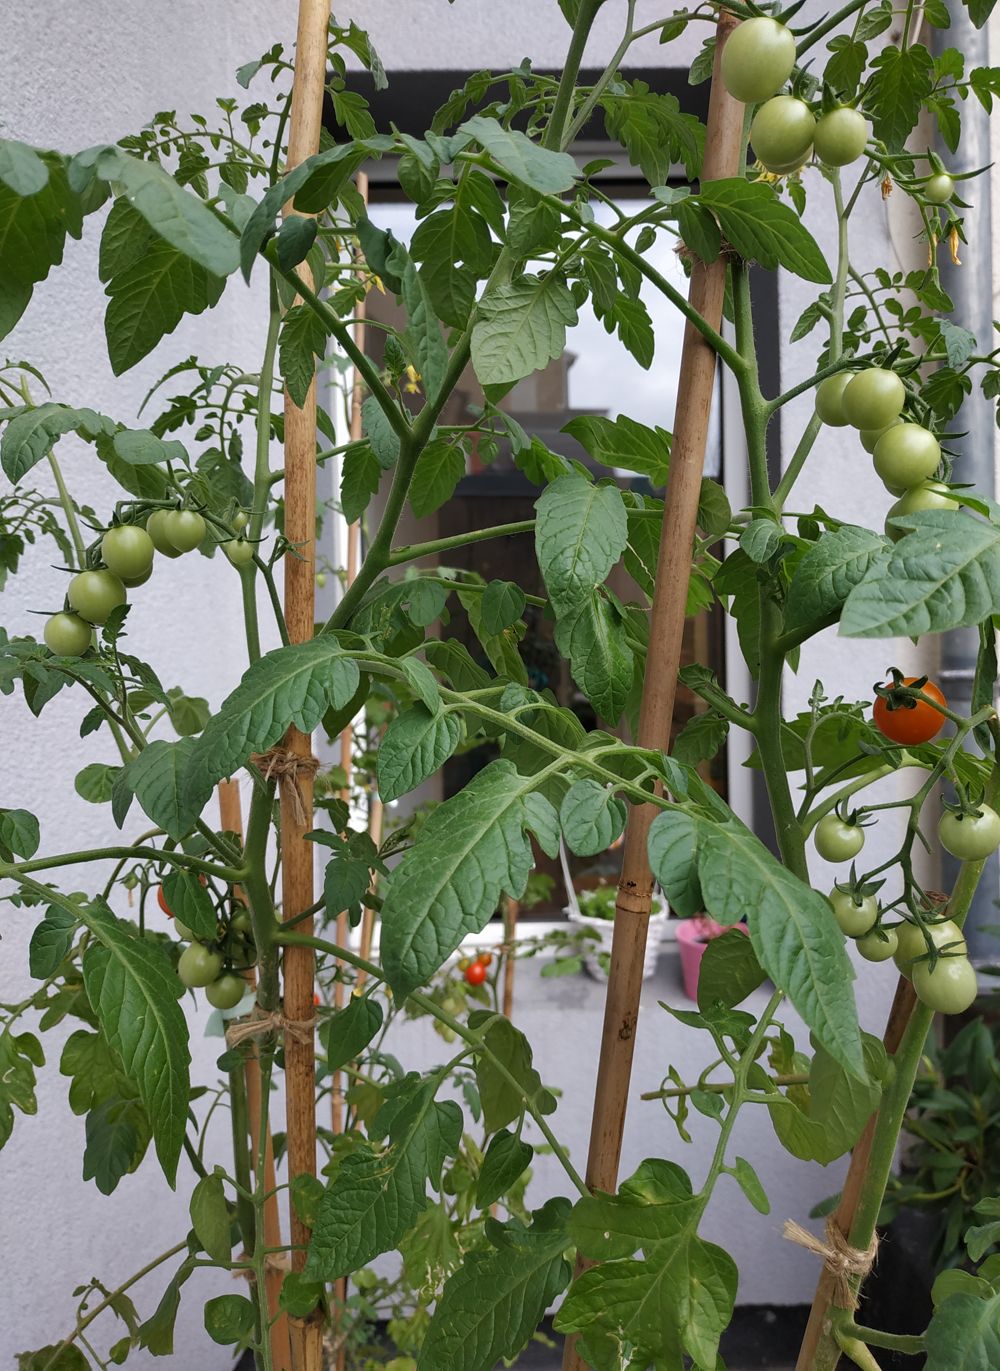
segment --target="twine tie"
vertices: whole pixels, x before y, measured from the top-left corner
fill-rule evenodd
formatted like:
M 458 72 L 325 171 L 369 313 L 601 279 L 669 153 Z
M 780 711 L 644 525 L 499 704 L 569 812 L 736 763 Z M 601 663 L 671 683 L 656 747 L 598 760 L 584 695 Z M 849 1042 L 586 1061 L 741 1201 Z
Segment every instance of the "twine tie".
M 875 1262 L 879 1240 L 876 1232 L 867 1251 L 852 1247 L 833 1217 L 827 1220 L 825 1228 L 825 1243 L 793 1220 L 786 1220 L 783 1230 L 784 1238 L 822 1257 L 826 1270 L 831 1274 L 834 1284 L 834 1302 L 838 1307 L 854 1311 L 859 1303 L 851 1284 L 853 1278 L 858 1277 L 862 1283 Z

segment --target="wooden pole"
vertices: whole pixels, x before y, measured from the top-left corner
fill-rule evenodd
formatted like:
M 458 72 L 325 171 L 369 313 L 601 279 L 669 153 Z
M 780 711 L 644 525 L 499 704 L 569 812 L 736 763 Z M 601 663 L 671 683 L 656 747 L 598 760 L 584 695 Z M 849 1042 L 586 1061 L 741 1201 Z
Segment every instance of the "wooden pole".
M 266 1298 L 271 1324 L 269 1333 L 274 1371 L 290 1371 L 291 1364 L 287 1315 L 278 1306 L 283 1273 L 278 1268 L 269 1266 L 266 1273 Z M 267 1249 L 281 1248 L 281 1230 L 271 1129 L 269 1121 L 266 1126 L 263 1166 L 263 1183 L 266 1196 L 263 1214 L 263 1236 Z M 262 1083 L 258 1056 L 247 1055 L 245 1071 L 252 1164 L 256 1171 L 259 1159 L 257 1147 L 263 1113 Z M 219 783 L 218 790 L 221 828 L 225 831 L 235 833 L 242 839 L 243 829 L 239 784 L 228 779 Z M 256 987 L 256 975 L 252 966 L 241 973 L 251 990 Z M 242 888 L 233 885 L 232 892 L 234 899 L 244 902 Z
M 878 1116 L 877 1111 L 870 1119 L 854 1148 L 838 1206 L 833 1215 L 833 1221 L 845 1238 L 849 1238 L 860 1199 L 864 1180 L 868 1167 Z M 835 1291 L 836 1280 L 824 1264 L 817 1286 L 796 1365 L 796 1371 L 811 1371 Z M 892 1057 L 898 1049 L 916 1002 L 916 995 L 910 980 L 900 976 L 883 1039 L 887 1054 Z
M 515 948 L 519 910 L 519 902 L 508 898 L 503 903 L 504 947 L 504 959 L 502 1001 L 502 1012 L 506 1018 L 512 1019 L 515 971 Z
M 650 624 L 649 644 L 637 740 L 641 747 L 668 750 L 680 659 L 691 558 L 716 372 L 716 354 L 698 331 L 687 322 L 683 342 L 674 433 Z M 647 854 L 647 836 L 658 807 L 650 804 L 632 807 L 628 818 L 615 921 L 586 1178 L 591 1189 L 615 1191 L 634 1051 L 647 929 L 654 881 Z M 702 179 L 713 180 L 738 175 L 743 143 L 744 107 L 727 93 L 720 76 L 721 52 L 737 19 L 725 13 L 719 18 Z M 692 306 L 716 330 L 721 326 L 726 276 L 726 258 L 722 255 L 713 263 L 693 262 L 689 295 Z M 566 1341 L 563 1371 L 585 1371 L 573 1336 Z
M 296 550 L 285 557 L 284 608 L 290 643 L 310 642 L 315 634 L 316 388 L 314 379 L 301 409 L 285 395 L 285 535 Z M 318 150 L 326 72 L 330 0 L 299 0 L 295 67 L 291 103 L 287 168 L 292 169 Z M 314 903 L 313 845 L 303 839 L 312 826 L 312 771 L 303 767 L 293 783 L 281 786 L 282 907 L 285 920 L 298 916 Z M 286 1113 L 289 1178 L 316 1174 L 315 1045 L 313 1035 L 285 1034 Z M 284 952 L 284 1014 L 291 1022 L 308 1022 L 314 1018 L 315 955 L 311 948 L 289 948 Z M 322 1314 L 289 1321 L 293 1371 L 320 1371 L 322 1364 Z M 310 1233 L 289 1201 L 293 1271 L 303 1270 Z M 285 736 L 285 747 L 296 756 L 312 761 L 312 738 L 292 727 Z M 311 917 L 297 925 L 306 936 L 314 931 Z

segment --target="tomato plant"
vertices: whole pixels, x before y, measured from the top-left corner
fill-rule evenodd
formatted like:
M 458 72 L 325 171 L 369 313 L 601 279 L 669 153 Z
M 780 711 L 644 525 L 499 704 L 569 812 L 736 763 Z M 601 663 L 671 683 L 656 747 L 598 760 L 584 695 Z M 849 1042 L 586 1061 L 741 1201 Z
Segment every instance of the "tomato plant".
M 568 1370 L 717 1365 L 740 1285 L 716 1207 L 744 1201 L 766 1214 L 768 1171 L 733 1150 L 741 1111 L 763 1104 L 778 1147 L 805 1164 L 852 1155 L 832 1241 L 849 1252 L 847 1295 L 822 1278 L 799 1365 L 833 1371 L 843 1352 L 869 1371 L 882 1346 L 985 1367 L 995 1351 L 996 1263 L 938 1290 L 930 1328 L 886 1335 L 853 1314 L 932 1014 L 965 1012 L 979 993 L 964 931 L 980 862 L 1000 847 L 995 501 L 969 488 L 966 402 L 1000 396 L 998 358 L 952 306 L 941 264 L 957 260 L 979 172 L 961 146 L 961 124 L 1000 92 L 1000 73 L 925 44 L 942 14 L 853 0 L 829 16 L 693 9 L 635 25 L 635 6 L 560 0 L 551 15 L 570 24 L 565 61 L 476 75 L 415 132 L 401 132 L 364 93 L 387 79 L 370 36 L 320 14 L 328 59 L 295 66 L 280 44 L 239 70 L 240 92 L 189 118 L 167 109 L 115 144 L 0 141 L 0 329 L 17 361 L 0 370 L 0 573 L 32 562 L 30 619 L 12 606 L 0 640 L 0 684 L 16 730 L 73 715 L 67 740 L 37 734 L 45 778 L 108 817 L 79 852 L 19 803 L 13 771 L 0 815 L 0 866 L 10 919 L 29 936 L 27 994 L 0 1003 L 0 1144 L 34 1112 L 47 1032 L 64 1024 L 57 1075 L 85 1120 L 83 1174 L 105 1193 L 130 1183 L 149 1151 L 178 1195 L 178 1243 L 142 1266 L 166 1291 L 144 1320 L 123 1285 L 82 1287 L 77 1322 L 18 1360 L 36 1371 L 169 1354 L 189 1275 L 203 1266 L 240 1276 L 204 1307 L 205 1338 L 252 1352 L 258 1371 L 285 1371 L 269 1300 L 277 1275 L 302 1365 L 319 1365 L 325 1331 L 355 1352 L 382 1321 L 407 1371 L 485 1371 L 514 1361 L 552 1309 Z M 546 978 L 582 968 L 578 928 L 533 939 L 515 924 L 516 907 L 568 857 L 623 862 L 611 892 L 615 940 L 588 1166 L 565 1135 L 591 1054 L 568 1081 L 546 1081 L 512 1002 L 514 959 L 536 956 Z M 635 1033 L 648 1031 L 637 991 L 654 887 L 679 918 L 708 918 L 696 1008 L 675 1011 L 705 1042 L 706 1072 L 660 1033 L 657 1088 L 634 1092 L 696 1142 L 692 1180 L 676 1149 L 617 1176 Z M 537 376 L 557 374 L 585 309 L 661 393 L 664 309 L 685 349 L 672 434 L 647 411 L 573 412 L 563 442 L 524 404 Z M 112 375 L 155 364 L 161 376 L 134 414 L 128 389 L 68 397 L 30 359 L 36 287 L 78 328 L 76 274 L 97 262 Z M 218 604 L 219 550 L 237 568 L 245 659 L 193 634 L 172 653 L 141 613 L 144 584 L 178 556 L 206 604 Z M 892 647 L 958 629 L 978 631 L 967 697 L 891 666 L 872 698 L 853 699 L 830 635 L 849 639 L 870 680 Z M 629 73 L 632 43 L 656 35 L 667 48 L 710 18 L 717 26 L 692 67 L 695 81 L 718 69 L 707 126 L 676 97 Z M 743 673 L 679 659 L 686 618 L 728 614 Z M 781 324 L 780 368 L 760 366 L 763 313 L 753 282 L 770 272 L 805 311 Z M 261 321 L 216 357 L 221 331 L 183 333 L 251 281 Z M 881 992 L 890 958 L 906 978 L 884 1040 L 861 1029 L 852 985 Z M 900 271 L 874 226 L 888 194 L 909 207 L 918 252 Z M 519 515 L 467 517 L 467 490 L 499 473 L 526 494 Z M 725 484 L 704 475 L 707 423 L 718 371 L 726 406 Z M 407 1060 L 407 1024 L 428 1021 L 447 1050 L 436 1067 Z M 514 581 L 475 570 L 513 538 L 535 558 Z M 759 800 L 724 791 L 729 743 L 762 777 Z M 206 1015 L 220 1051 L 192 1069 L 188 1012 Z M 394 234 L 367 175 L 413 218 L 413 235 Z M 699 704 L 667 746 L 678 678 Z M 608 163 L 628 164 L 639 191 L 619 205 Z M 544 1196 L 527 1189 L 537 1155 L 551 1163 Z M 313 754 L 319 730 L 341 749 L 335 766 Z M 462 955 L 497 917 L 493 952 Z M 847 867 L 817 887 L 814 855 Z M 213 671 L 213 705 L 184 687 Z M 317 462 L 335 483 L 316 508 Z M 873 469 L 890 491 L 863 506 Z M 224 1157 L 209 1122 L 228 1114 Z M 966 863 L 952 882 L 942 850 Z M 93 483 L 79 449 L 104 467 Z

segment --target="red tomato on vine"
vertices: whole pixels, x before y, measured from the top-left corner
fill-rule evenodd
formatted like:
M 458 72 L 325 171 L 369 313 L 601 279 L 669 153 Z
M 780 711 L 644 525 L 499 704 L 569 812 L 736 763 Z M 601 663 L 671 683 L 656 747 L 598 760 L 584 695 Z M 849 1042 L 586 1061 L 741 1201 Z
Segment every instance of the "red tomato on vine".
M 875 699 L 872 720 L 885 737 L 896 743 L 913 746 L 930 741 L 938 734 L 946 719 L 937 709 L 923 701 L 915 700 L 892 707 L 886 698 L 880 696 Z M 933 682 L 928 681 L 920 687 L 924 693 L 937 701 L 943 708 L 946 703 L 944 695 Z M 907 686 L 913 685 L 921 678 L 905 677 L 900 684 Z
M 487 979 L 487 967 L 481 960 L 477 960 L 465 968 L 464 973 L 464 977 L 467 983 L 474 986 L 482 984 Z

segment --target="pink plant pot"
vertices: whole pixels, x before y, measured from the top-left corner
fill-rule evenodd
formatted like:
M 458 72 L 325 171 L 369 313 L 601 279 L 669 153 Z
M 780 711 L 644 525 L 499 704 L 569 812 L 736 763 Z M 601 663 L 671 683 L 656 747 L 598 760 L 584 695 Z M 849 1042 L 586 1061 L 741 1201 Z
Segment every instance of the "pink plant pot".
M 698 982 L 701 962 L 709 941 L 727 931 L 727 927 L 706 916 L 677 920 L 676 931 L 684 990 L 688 998 L 697 1003 Z

